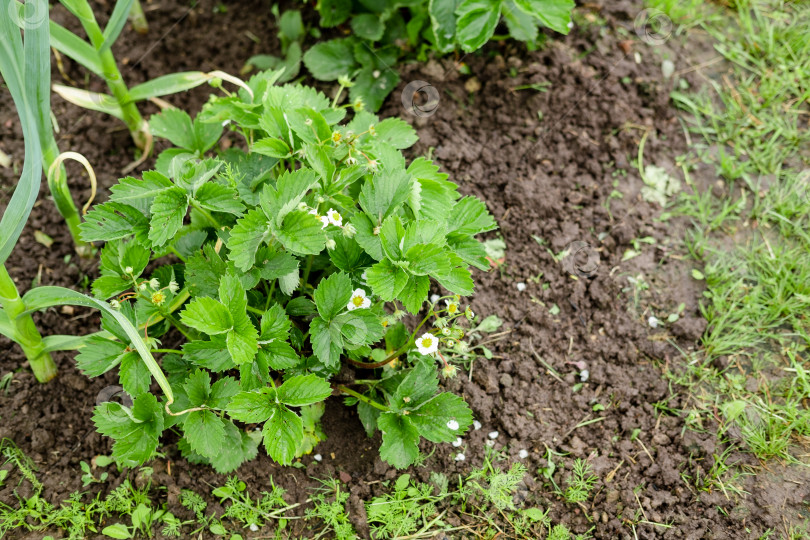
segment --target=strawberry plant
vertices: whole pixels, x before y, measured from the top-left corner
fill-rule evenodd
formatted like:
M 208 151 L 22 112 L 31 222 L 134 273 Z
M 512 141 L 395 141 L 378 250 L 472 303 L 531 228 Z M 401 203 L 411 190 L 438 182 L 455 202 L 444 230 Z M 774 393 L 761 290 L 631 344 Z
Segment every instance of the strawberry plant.
M 346 25 L 352 35 L 317 43 L 303 55 L 304 64 L 316 79 L 330 81 L 345 77 L 351 80 L 351 100 L 361 100 L 371 111 L 376 111 L 399 82 L 399 74 L 392 68 L 400 58 L 414 52 L 420 60 L 426 60 L 428 53 L 445 54 L 459 50 L 468 54 L 481 48 L 494 36 L 499 24 L 503 21 L 505 34 L 534 48 L 540 37 L 539 26 L 564 34 L 568 34 L 574 0 L 409 0 L 389 1 L 367 0 L 321 0 L 316 5 L 322 27 L 328 28 Z
M 178 446 L 186 457 L 228 472 L 255 455 L 261 442 L 271 458 L 285 465 L 312 449 L 323 436 L 318 425 L 326 398 L 342 394 L 349 405 L 356 405 L 367 432 L 382 431 L 381 457 L 398 468 L 416 461 L 420 436 L 432 442 L 451 442 L 466 431 L 473 418 L 462 397 L 439 391 L 439 370 L 449 377 L 455 370 L 442 356 L 441 342 L 457 339 L 472 311 L 459 309 L 459 297 L 474 292 L 470 266 L 487 269 L 486 252 L 474 236 L 497 227 L 482 201 L 457 194 L 457 186 L 430 161 L 419 157 L 407 164 L 401 151 L 416 143 L 416 132 L 397 117 L 381 120 L 365 110 L 350 111 L 311 88 L 295 84 L 277 85 L 281 70 L 256 74 L 239 93 L 210 99 L 196 119 L 179 110 L 166 110 L 149 120 L 156 134 L 175 144 L 158 157 L 155 170 L 122 179 L 111 190 L 110 200 L 90 210 L 81 231 L 86 242 L 107 242 L 101 251 L 101 276 L 91 285 L 97 298 L 108 301 L 132 326 L 140 328 L 152 354 L 161 355 L 173 399 L 150 394 L 150 373 L 110 315 L 103 315 L 104 333 L 91 337 L 76 359 L 81 370 L 92 377 L 117 367 L 123 388 L 133 397 L 132 407 L 110 402 L 99 405 L 93 418 L 100 432 L 115 439 L 113 455 L 120 463 L 144 463 L 155 451 L 163 431 L 174 427 L 183 434 Z M 214 153 L 224 127 L 241 142 Z M 444 287 L 446 295 L 429 303 L 430 287 Z M 417 324 L 405 325 L 406 314 L 419 315 Z

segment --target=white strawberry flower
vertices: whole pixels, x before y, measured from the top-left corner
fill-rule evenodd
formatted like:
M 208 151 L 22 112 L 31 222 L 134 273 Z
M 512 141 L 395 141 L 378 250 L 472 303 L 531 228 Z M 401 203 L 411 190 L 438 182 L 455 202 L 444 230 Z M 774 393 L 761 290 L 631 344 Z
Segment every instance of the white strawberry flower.
M 439 341 L 437 337 L 429 333 L 424 333 L 421 337 L 417 338 L 415 342 L 417 349 L 420 354 L 427 355 L 431 355 L 437 351 L 438 347 Z
M 338 227 L 342 227 L 342 217 L 340 213 L 335 210 L 330 208 L 327 212 L 327 216 L 329 223 L 330 223 Z
M 357 309 L 368 309 L 371 305 L 371 300 L 367 297 L 367 293 L 362 289 L 358 288 L 359 289 L 355 289 L 348 304 L 347 305 L 347 309 L 350 311 Z
M 317 218 L 322 222 L 322 229 L 327 227 L 329 223 L 329 218 L 326 216 L 322 216 L 318 214 L 317 210 L 314 209 L 309 212 L 309 214 L 313 215 Z
M 452 316 L 457 314 L 460 308 L 458 301 L 454 297 L 454 299 L 445 299 L 446 306 L 446 310 L 449 316 Z

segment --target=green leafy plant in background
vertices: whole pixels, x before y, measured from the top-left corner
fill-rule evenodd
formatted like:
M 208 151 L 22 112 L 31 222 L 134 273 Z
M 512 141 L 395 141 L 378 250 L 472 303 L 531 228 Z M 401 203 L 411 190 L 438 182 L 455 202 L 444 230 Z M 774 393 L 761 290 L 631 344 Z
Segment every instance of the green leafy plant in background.
M 457 187 L 428 160 L 418 157 L 408 166 L 400 150 L 415 144 L 417 137 L 410 125 L 394 117 L 382 121 L 367 111 L 356 111 L 350 122 L 344 122 L 347 111 L 310 87 L 275 84 L 283 71 L 256 74 L 236 95 L 212 98 L 194 120 L 180 110 L 166 110 L 150 119 L 153 131 L 176 145 L 159 155 L 156 170 L 123 179 L 111 189 L 110 201 L 91 210 L 81 230 L 85 241 L 107 241 L 101 252 L 101 276 L 93 284 L 93 293 L 117 309 L 116 314 L 144 331 L 152 352 L 162 355 L 175 403 L 161 402 L 149 391 L 149 372 L 107 314 L 102 322 L 109 335 L 91 337 L 76 359 L 81 370 L 92 377 L 117 367 L 123 388 L 135 399 L 132 407 L 104 402 L 93 417 L 100 432 L 115 439 L 113 455 L 120 463 L 139 464 L 151 457 L 165 428 L 179 428 L 184 435 L 178 446 L 188 458 L 227 472 L 255 456 L 260 441 L 273 459 L 287 465 L 323 438 L 317 426 L 323 400 L 340 392 L 356 405 L 368 432 L 383 431 L 382 458 L 400 468 L 417 460 L 420 436 L 437 443 L 455 440 L 473 422 L 470 410 L 459 396 L 438 392 L 438 366 L 449 376 L 455 369 L 442 358 L 439 344 L 467 317 L 458 307 L 459 296 L 474 292 L 469 264 L 487 270 L 485 251 L 474 235 L 497 227 L 481 200 L 458 196 Z M 225 126 L 247 144 L 248 152 L 233 148 L 209 157 Z M 368 371 L 373 377 L 329 383 L 346 364 Z M 426 303 L 432 280 L 451 293 L 436 302 Z M 414 331 L 408 331 L 401 320 L 407 314 L 426 313 Z M 156 259 L 163 263 L 145 277 L 147 265 Z M 182 342 L 169 350 L 160 343 Z
M 375 112 L 399 82 L 399 75 L 393 68 L 400 58 L 414 52 L 423 60 L 429 51 L 443 55 L 458 50 L 468 53 L 478 50 L 494 37 L 501 20 L 509 36 L 533 46 L 539 37 L 538 27 L 545 27 L 563 34 L 569 31 L 570 15 L 575 3 L 571 0 L 454 0 L 322 0 L 315 5 L 320 15 L 320 25 L 326 29 L 345 25 L 352 36 L 320 42 L 308 50 L 303 57 L 304 64 L 316 79 L 328 81 L 344 78 L 351 81 L 350 96 L 353 101 L 362 103 Z
M 43 153 L 38 132 L 37 113 L 42 110 L 36 103 L 48 99 L 48 84 L 50 69 L 50 57 L 48 47 L 48 26 L 44 24 L 31 24 L 26 28 L 24 41 L 13 17 L 4 17 L 0 22 L 0 65 L 5 83 L 11 93 L 22 126 L 25 146 L 25 158 L 21 177 L 0 221 L 0 332 L 21 347 L 38 382 L 47 382 L 56 376 L 57 370 L 50 353 L 59 350 L 73 350 L 83 346 L 87 336 L 41 336 L 31 316 L 32 312 L 54 306 L 73 304 L 99 309 L 105 312 L 116 330 L 130 339 L 130 344 L 141 358 L 148 372 L 154 375 L 169 401 L 173 400 L 170 386 L 139 333 L 128 321 L 106 303 L 69 289 L 58 287 L 37 287 L 21 296 L 5 265 L 20 235 L 37 197 L 41 179 Z M 27 2 L 23 16 L 28 21 L 36 20 L 37 13 L 47 13 L 47 5 L 44 0 Z M 15 13 L 13 0 L 0 0 L 0 8 L 5 13 Z
M 137 147 L 144 151 L 144 158 L 150 153 L 152 141 L 150 131 L 136 106 L 138 102 L 187 90 L 208 82 L 218 85 L 224 79 L 239 85 L 239 80 L 221 72 L 206 73 L 195 71 L 165 75 L 130 88 L 125 83 L 112 52 L 112 46 L 120 35 L 130 15 L 136 22 L 141 20 L 135 0 L 117 0 L 107 24 L 103 29 L 99 24 L 88 0 L 60 0 L 61 4 L 78 19 L 87 36 L 85 40 L 53 21 L 49 21 L 51 46 L 104 80 L 112 95 L 97 93 L 77 88 L 57 84 L 53 84 L 53 90 L 66 100 L 87 109 L 98 111 L 114 116 L 125 123 Z M 47 20 L 48 6 L 37 12 L 38 19 Z M 141 23 L 136 23 L 136 28 L 142 31 Z M 22 13 L 23 3 L 16 6 Z

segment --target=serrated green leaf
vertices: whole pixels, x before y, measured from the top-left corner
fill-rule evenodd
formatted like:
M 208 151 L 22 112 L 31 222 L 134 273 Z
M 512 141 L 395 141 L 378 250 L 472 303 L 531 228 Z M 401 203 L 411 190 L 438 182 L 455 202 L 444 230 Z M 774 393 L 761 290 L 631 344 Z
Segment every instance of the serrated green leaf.
M 301 418 L 295 413 L 283 406 L 276 406 L 272 416 L 264 425 L 263 430 L 265 448 L 272 459 L 283 465 L 290 465 L 297 449 L 303 439 L 303 424 Z
M 270 235 L 270 230 L 267 215 L 260 209 L 253 209 L 239 219 L 231 231 L 230 237 L 228 241 L 229 258 L 240 270 L 245 271 L 254 266 L 256 253 L 261 245 Z
M 319 313 L 323 319 L 330 321 L 340 312 L 345 309 L 351 297 L 352 291 L 352 284 L 350 279 L 344 272 L 336 272 L 326 278 L 321 280 L 313 294 L 313 298 L 316 304 Z
M 373 292 L 385 301 L 392 301 L 399 296 L 408 281 L 408 274 L 400 268 L 396 266 L 387 259 L 386 259 L 370 267 L 366 272 L 366 279 Z
M 320 253 L 325 247 L 326 239 L 320 219 L 313 215 L 303 211 L 296 210 L 286 216 L 281 227 L 276 233 L 277 238 L 287 250 L 298 255 L 314 255 Z
M 443 248 L 439 246 L 431 244 L 418 244 L 411 247 L 405 254 L 405 258 L 410 263 L 408 269 L 411 272 L 417 275 L 430 275 L 435 276 L 447 274 L 450 270 L 450 263 Z
M 354 35 L 373 42 L 380 40 L 383 36 L 385 29 L 385 25 L 376 14 L 369 13 L 362 13 L 352 17 L 351 25 Z
M 182 348 L 184 355 L 184 359 L 194 364 L 214 372 L 219 372 L 228 370 L 234 368 L 235 364 L 231 358 L 224 339 L 221 335 L 213 337 L 212 341 L 191 341 L 184 344 Z
M 339 364 L 340 356 L 343 349 L 343 341 L 339 326 L 334 324 L 328 323 L 320 317 L 315 317 L 310 324 L 310 338 L 312 345 L 313 351 L 319 360 L 327 366 L 334 366 Z
M 411 412 L 409 418 L 418 431 L 420 435 L 433 442 L 450 442 L 464 434 L 473 421 L 472 414 L 468 406 L 460 396 L 446 392 L 438 395 L 426 402 L 419 408 Z M 453 422 L 458 424 L 458 429 L 451 429 Z
M 211 394 L 211 382 L 210 375 L 204 370 L 198 369 L 191 373 L 183 384 L 184 389 L 188 398 L 190 406 L 195 407 L 205 406 Z
M 132 235 L 139 229 L 143 229 L 147 225 L 147 220 L 141 212 L 131 206 L 115 202 L 108 202 L 94 207 L 85 217 L 85 221 L 80 226 L 82 240 L 89 242 L 117 240 Z
M 439 380 L 434 366 L 425 362 L 419 362 L 412 368 L 402 380 L 395 391 L 392 396 L 392 405 L 401 409 L 414 409 L 418 407 L 426 401 L 434 396 L 438 388 Z
M 126 354 L 125 349 L 125 345 L 121 342 L 109 340 L 99 336 L 90 336 L 83 348 L 79 349 L 79 353 L 76 357 L 77 366 L 82 373 L 89 377 L 97 377 L 108 371 L 120 363 L 122 356 Z
M 192 295 L 196 297 L 203 296 L 217 297 L 220 279 L 226 272 L 227 266 L 215 249 L 212 244 L 207 244 L 203 246 L 202 251 L 197 252 L 187 259 L 185 269 L 185 277 L 186 285 Z
M 304 168 L 293 171 L 285 171 L 278 179 L 275 187 L 266 184 L 261 196 L 261 205 L 264 212 L 276 225 L 280 227 L 286 216 L 297 207 L 309 190 L 318 183 L 314 170 Z
M 385 63 L 376 61 L 378 56 L 374 56 L 375 62 L 364 66 L 357 75 L 349 94 L 352 102 L 361 99 L 365 107 L 372 111 L 378 111 L 385 100 L 399 83 L 400 77 L 397 71 L 392 69 Z M 374 55 L 380 55 L 379 49 Z
M 286 159 L 291 155 L 292 151 L 289 145 L 281 139 L 271 137 L 267 137 L 256 141 L 251 148 L 251 151 L 266 156 L 281 159 Z
M 556 31 L 563 34 L 567 34 L 570 30 L 568 26 L 571 20 L 571 12 L 575 5 L 574 0 L 514 0 L 517 7 L 532 16 L 539 18 L 543 25 Z
M 418 136 L 414 128 L 406 122 L 396 117 L 392 117 L 384 120 L 375 126 L 378 140 L 388 144 L 394 148 L 399 149 L 405 149 L 410 147 L 417 142 Z
M 537 39 L 538 33 L 537 22 L 532 15 L 527 14 L 516 6 L 514 0 L 505 0 L 502 11 L 507 27 L 511 36 L 515 39 L 526 42 L 532 43 Z
M 448 228 L 449 232 L 460 234 L 473 235 L 492 230 L 497 228 L 497 224 L 489 213 L 484 202 L 479 199 L 471 197 L 465 197 L 456 202 L 451 211 L 448 220 Z
M 208 410 L 190 412 L 183 424 L 184 437 L 188 442 L 193 451 L 203 456 L 208 457 L 216 456 L 222 449 L 223 444 L 225 440 L 225 428 L 223 420 L 213 412 Z
M 158 114 L 151 116 L 149 123 L 150 129 L 155 136 L 168 139 L 176 146 L 195 152 L 201 155 L 212 147 L 219 138 L 222 131 L 221 125 L 203 122 L 197 119 L 193 121 L 188 114 L 180 109 L 165 109 Z
M 364 345 L 369 345 L 377 342 L 382 338 L 384 330 L 380 321 L 379 317 L 368 309 L 356 309 L 337 316 L 333 321 L 339 326 L 342 337 L 343 335 L 345 347 L 350 344 L 355 346 Z
M 151 381 L 151 374 L 147 366 L 136 352 L 132 351 L 122 354 L 119 372 L 119 378 L 121 385 L 127 393 L 133 396 L 139 396 L 148 392 Z
M 278 399 L 283 403 L 289 406 L 299 407 L 323 401 L 332 394 L 331 385 L 325 380 L 313 374 L 307 375 L 301 375 L 292 377 L 284 382 L 277 390 Z
M 351 74 L 356 65 L 350 39 L 335 39 L 329 41 L 321 42 L 314 45 L 304 54 L 303 61 L 306 67 L 316 79 L 328 81 L 335 80 L 339 77 Z
M 398 294 L 397 297 L 402 303 L 406 310 L 412 314 L 416 314 L 420 311 L 421 307 L 428 296 L 430 285 L 430 279 L 426 276 L 409 276 L 407 283 Z
M 211 465 L 219 474 L 226 474 L 236 470 L 242 463 L 256 458 L 258 446 L 261 438 L 257 433 L 252 435 L 242 431 L 229 421 L 224 421 L 225 435 L 220 451 L 215 455 L 210 458 Z
M 149 239 L 153 245 L 158 247 L 163 245 L 176 234 L 182 225 L 189 205 L 188 197 L 183 189 L 175 187 L 162 192 L 155 197 L 150 209 L 151 213 Z
M 125 411 L 123 406 L 116 402 L 104 402 L 95 408 L 93 419 L 98 431 L 103 435 L 114 438 L 113 456 L 119 463 L 129 466 L 141 465 L 152 456 L 157 447 L 158 439 L 164 428 L 164 419 L 162 409 L 154 395 L 147 393 L 135 398 L 130 414 Z
M 470 272 L 467 268 L 456 267 L 446 274 L 436 277 L 441 285 L 450 291 L 461 296 L 468 296 L 474 293 L 474 283 Z
M 260 274 L 263 279 L 270 281 L 289 274 L 298 270 L 299 260 L 289 253 L 272 248 L 268 246 L 259 250 L 256 259 L 256 267 L 260 270 Z
M 226 409 L 228 413 L 232 418 L 248 423 L 260 423 L 265 421 L 271 417 L 274 412 L 275 403 L 274 398 L 274 391 L 268 387 L 257 391 L 241 392 L 235 395 L 231 400 Z
M 500 19 L 501 5 L 501 0 L 463 0 L 456 10 L 457 21 L 456 26 L 456 39 L 464 51 L 468 53 L 477 50 L 490 40 Z
M 195 194 L 195 198 L 203 208 L 217 212 L 227 213 L 237 215 L 241 215 L 245 207 L 240 201 L 237 191 L 225 185 L 209 182 L 200 187 Z
M 415 462 L 419 454 L 418 444 L 420 435 L 409 419 L 391 412 L 383 412 L 377 420 L 377 425 L 382 433 L 382 444 L 380 448 L 380 458 L 397 468 L 404 468 Z
M 142 179 L 138 179 L 131 177 L 121 178 L 118 183 L 110 188 L 110 200 L 128 204 L 136 204 L 145 199 L 150 200 L 164 191 L 174 186 L 170 179 L 157 171 L 147 171 L 142 174 Z
M 234 320 L 231 313 L 226 306 L 214 299 L 209 297 L 197 297 L 189 303 L 181 314 L 181 322 L 201 332 L 211 335 L 215 335 L 229 332 L 234 326 Z

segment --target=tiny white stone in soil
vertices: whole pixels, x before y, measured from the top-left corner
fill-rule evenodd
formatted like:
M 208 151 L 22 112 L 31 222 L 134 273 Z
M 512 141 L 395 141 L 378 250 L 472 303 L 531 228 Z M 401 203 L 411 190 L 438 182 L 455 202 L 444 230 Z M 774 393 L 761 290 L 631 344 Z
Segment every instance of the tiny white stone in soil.
M 529 456 L 529 452 L 527 450 L 523 449 L 521 449 L 518 454 L 518 455 L 520 459 L 525 459 Z
M 455 456 L 455 461 L 464 461 L 466 458 L 466 456 L 462 453 L 460 453 Z
M 499 432 L 497 431 L 493 431 L 489 433 L 488 432 L 488 437 L 493 440 L 498 438 L 499 434 Z
M 474 430 L 480 430 L 482 426 L 482 425 L 478 420 L 474 420 L 473 423 Z
M 457 437 L 457 439 L 451 443 L 455 447 L 460 447 L 463 443 L 463 441 L 461 437 Z
M 523 292 L 526 288 L 527 287 L 525 283 L 523 282 L 518 282 L 516 285 L 516 287 L 519 292 Z
M 315 461 L 321 462 L 322 460 L 322 455 L 320 454 L 316 454 L 312 457 L 316 460 Z
M 648 319 L 648 323 L 651 328 L 657 328 L 660 322 L 656 317 L 652 316 L 651 315 Z
M 581 382 L 587 382 L 589 378 L 589 371 L 586 369 L 581 371 L 580 376 Z
M 459 425 L 457 421 L 453 420 L 449 420 L 446 425 L 449 429 L 454 431 L 458 429 L 459 429 Z
M 259 530 L 259 527 L 255 524 L 250 524 L 249 529 L 253 532 L 255 532 Z

